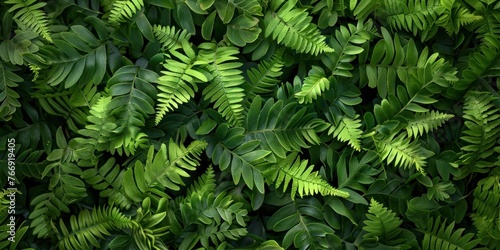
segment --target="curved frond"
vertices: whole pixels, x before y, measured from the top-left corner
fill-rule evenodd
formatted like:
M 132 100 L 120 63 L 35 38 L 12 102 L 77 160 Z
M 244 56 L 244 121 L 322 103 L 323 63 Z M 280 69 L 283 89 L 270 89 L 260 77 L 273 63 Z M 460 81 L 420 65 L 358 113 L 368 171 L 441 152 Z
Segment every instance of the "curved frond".
M 495 66 L 494 66 L 500 57 L 500 44 L 499 39 L 492 36 L 488 41 L 481 45 L 477 47 L 475 51 L 464 57 L 463 60 L 467 61 L 467 66 L 462 72 L 461 78 L 454 84 L 452 88 L 448 89 L 446 94 L 451 97 L 455 99 L 461 99 L 466 93 L 477 81 L 481 80 L 488 71 Z M 500 37 L 499 35 L 495 37 Z
M 312 66 L 312 68 L 309 72 L 307 77 L 305 79 L 300 91 L 294 95 L 298 100 L 299 103 L 310 103 L 314 100 L 318 98 L 324 91 L 330 88 L 330 81 L 325 76 L 324 70 L 320 67 L 316 66 Z
M 59 247 L 65 249 L 90 249 L 91 247 L 99 248 L 100 246 L 99 240 L 103 239 L 111 234 L 109 231 L 115 229 L 129 228 L 132 226 L 130 218 L 120 212 L 117 208 L 111 207 L 103 208 L 99 207 L 93 209 L 91 213 L 89 210 L 83 210 L 77 215 L 79 216 L 72 215 L 70 219 L 70 231 L 61 218 L 59 224 L 61 232 L 61 238 L 58 244 Z
M 432 111 L 424 113 L 416 113 L 413 119 L 409 120 L 407 126 L 406 124 L 406 129 L 409 137 L 415 138 L 438 128 L 445 122 L 450 119 L 454 117 L 454 115 L 443 113 L 436 111 L 432 110 Z
M 325 53 L 321 56 L 321 60 L 327 68 L 331 70 L 331 75 L 334 76 L 348 77 L 349 78 L 353 76 L 352 72 L 354 67 L 351 62 L 359 58 L 359 55 L 365 50 L 362 46 L 367 43 L 376 35 L 376 31 L 374 28 L 374 24 L 372 20 L 369 20 L 365 22 L 358 21 L 357 25 L 351 24 L 344 26 L 340 26 L 331 37 L 329 44 L 334 50 L 334 52 L 329 52 Z
M 398 97 L 401 101 L 413 100 L 418 103 L 424 99 L 431 101 L 427 96 L 439 93 L 457 81 L 456 70 L 450 63 L 439 57 L 437 53 L 429 54 L 429 47 L 419 51 L 414 41 L 410 39 L 407 44 L 403 46 L 401 40 L 397 34 L 392 37 L 386 29 L 381 28 L 383 39 L 378 42 L 374 47 L 371 56 L 369 64 L 363 67 L 362 77 L 363 81 L 368 81 L 368 86 L 376 88 L 380 96 L 384 98 L 391 94 L 400 94 L 396 87 L 399 79 L 408 90 L 412 90 L 409 94 L 409 98 Z M 416 94 L 421 95 L 414 98 Z
M 299 151 L 303 148 L 309 148 L 311 144 L 316 146 L 321 141 L 317 133 L 321 132 L 327 129 L 329 124 L 321 119 L 317 118 L 314 112 L 308 112 L 303 108 L 297 111 L 297 103 L 293 102 L 285 105 L 281 100 L 275 103 L 273 99 L 269 99 L 262 107 L 262 99 L 259 97 L 255 97 L 248 112 L 245 126 L 247 131 L 246 138 L 260 140 L 264 149 L 270 150 L 277 156 L 281 158 L 286 158 L 286 153 L 290 151 Z
M 367 216 L 367 220 L 362 221 L 365 225 L 362 229 L 367 232 L 362 238 L 369 239 L 378 239 L 375 241 L 379 241 L 385 243 L 389 240 L 397 236 L 401 231 L 400 227 L 403 222 L 393 211 L 383 206 L 383 204 L 379 203 L 374 199 L 372 197 L 370 204 Z
M 213 77 L 210 84 L 203 90 L 204 99 L 209 100 L 214 104 L 214 108 L 233 125 L 238 125 L 242 123 L 244 118 L 243 113 L 244 110 L 243 105 L 244 90 L 242 87 L 244 83 L 244 79 L 242 75 L 242 71 L 238 68 L 242 67 L 242 63 L 233 61 L 237 59 L 236 55 L 240 53 L 237 47 L 228 46 L 230 47 L 219 46 L 214 43 L 204 43 L 199 46 L 200 51 L 199 53 L 200 59 L 208 63 L 208 68 Z
M 205 172 L 204 174 L 197 179 L 194 183 L 190 185 L 186 194 L 186 197 L 189 197 L 193 195 L 198 195 L 202 194 L 206 192 L 210 193 L 211 192 L 215 192 L 216 185 L 215 174 L 213 168 L 210 166 Z
M 143 0 L 118 0 L 113 2 L 113 6 L 111 10 L 110 9 L 109 22 L 112 24 L 117 25 L 121 22 L 125 22 L 127 18 L 130 19 L 133 15 L 144 7 L 144 3 Z
M 396 74 L 404 85 L 397 85 L 395 84 L 387 85 L 388 82 L 392 82 L 383 72 L 377 77 L 371 74 L 368 66 L 367 71 L 368 78 L 373 77 L 375 82 L 380 95 L 386 95 L 380 104 L 374 104 L 374 115 L 378 124 L 376 128 L 380 133 L 381 129 L 388 131 L 399 130 L 406 127 L 407 123 L 411 121 L 416 113 L 425 113 L 429 112 L 428 106 L 437 102 L 437 94 L 450 87 L 452 83 L 458 80 L 455 69 L 446 61 L 442 58 L 439 58 L 437 53 L 429 55 L 428 47 L 424 49 L 419 56 L 414 44 L 409 40 L 407 51 L 408 55 L 406 59 L 404 58 L 404 50 L 395 39 L 394 43 L 390 42 L 385 44 L 393 48 L 386 50 L 386 59 L 392 61 L 395 54 L 398 59 L 394 64 L 401 65 L 405 64 L 408 66 L 391 73 Z M 381 62 L 383 53 L 383 47 L 375 47 L 372 57 L 372 62 Z M 394 47 L 399 48 L 394 53 Z M 384 29 L 383 34 L 388 34 Z M 376 69 L 371 72 L 378 72 Z M 398 56 L 401 52 L 403 56 Z M 391 76 L 395 79 L 395 74 Z
M 333 135 L 335 137 L 340 141 L 343 142 L 347 141 L 349 145 L 355 149 L 355 150 L 360 151 L 361 149 L 361 136 L 363 132 L 360 128 L 362 125 L 360 119 L 356 119 L 360 116 L 356 115 L 353 119 L 345 115 L 344 114 L 338 124 L 332 124 L 328 132 L 329 135 Z
M 41 36 L 48 41 L 52 42 L 47 15 L 42 9 L 47 3 L 34 0 L 29 0 L 25 1 L 21 0 L 6 0 L 5 3 L 14 5 L 7 11 L 15 13 L 13 18 L 22 29 L 26 29 L 35 32 Z
M 283 49 L 273 54 L 272 58 L 268 60 L 261 61 L 257 67 L 258 68 L 252 68 L 246 71 L 249 81 L 245 81 L 243 86 L 246 95 L 244 101 L 245 105 L 252 102 L 256 95 L 260 95 L 271 94 L 277 88 L 279 81 L 279 77 L 283 74 L 282 70 L 284 66 L 283 55 Z
M 284 1 L 286 2 L 278 9 L 278 7 L 267 12 L 264 17 L 265 31 L 265 36 L 266 38 L 270 36 L 279 43 L 295 50 L 300 53 L 307 53 L 315 55 L 325 52 L 333 52 L 334 50 L 328 46 L 325 42 L 326 37 L 322 35 L 319 30 L 313 22 L 311 22 L 312 19 L 305 8 L 297 8 L 296 6 L 297 0 Z
M 332 187 L 320 176 L 319 176 L 317 171 L 313 171 L 314 166 L 308 166 L 308 160 L 301 160 L 297 153 L 292 153 L 285 159 L 277 163 L 266 173 L 266 177 L 270 180 L 275 183 L 276 188 L 280 187 L 283 183 L 283 191 L 287 190 L 290 183 L 291 183 L 291 198 L 294 199 L 297 193 L 301 196 L 313 195 L 318 193 L 324 196 L 327 195 L 332 195 L 346 198 L 350 195 L 346 192 L 345 192 Z
M 83 172 L 80 167 L 73 163 L 76 159 L 77 161 L 75 150 L 72 146 L 67 143 L 61 126 L 56 133 L 56 139 L 58 148 L 51 151 L 51 153 L 46 157 L 49 162 L 42 173 L 42 178 L 46 176 L 50 176 L 50 184 L 48 185 L 48 189 L 54 192 L 64 203 L 69 204 L 74 203 L 81 200 L 87 196 L 87 192 L 85 186 L 85 184 L 79 177 Z
M 33 93 L 33 97 L 37 99 L 38 103 L 43 110 L 49 114 L 58 117 L 63 117 L 66 121 L 68 129 L 76 133 L 83 127 L 88 124 L 88 110 L 95 105 L 101 96 L 101 93 L 97 91 L 97 87 L 91 84 L 87 84 L 83 89 L 75 85 L 66 91 L 58 92 L 55 88 L 44 85 L 40 90 Z
M 37 150 L 27 149 L 29 150 L 24 150 L 17 155 L 16 156 L 16 165 L 19 169 L 22 174 L 27 177 L 33 177 L 38 179 L 42 179 L 42 174 L 44 169 L 47 164 L 47 162 L 44 150 Z M 8 161 L 4 161 L 0 160 L 0 161 L 7 166 Z
M 418 141 L 413 141 L 403 133 L 395 138 L 389 137 L 377 142 L 377 151 L 379 152 L 381 160 L 386 160 L 387 164 L 395 163 L 393 164 L 398 167 L 408 168 L 412 166 L 419 172 L 424 173 L 424 168 L 427 164 L 426 160 L 433 155 L 433 152 L 428 150 L 421 146 Z
M 183 41 L 188 41 L 192 35 L 186 30 L 180 29 L 176 30 L 175 26 L 169 26 L 153 25 L 153 31 L 155 36 L 161 44 L 164 51 L 175 50 L 183 47 Z
M 206 82 L 209 80 L 206 75 L 207 73 L 196 65 L 203 63 L 198 60 L 194 51 L 187 41 L 183 41 L 182 46 L 184 53 L 176 51 L 171 51 L 171 53 L 176 59 L 167 59 L 163 65 L 166 70 L 161 72 L 162 74 L 158 80 L 158 100 L 155 124 L 159 124 L 167 112 L 179 107 L 177 105 L 188 102 L 193 97 L 198 90 L 197 82 Z
M 194 171 L 199 164 L 199 157 L 203 149 L 206 147 L 207 143 L 203 141 L 193 141 L 187 148 L 178 145 L 170 139 L 168 146 L 162 143 L 160 151 L 155 154 L 154 147 L 150 146 L 146 162 L 136 161 L 134 166 L 127 169 L 124 175 L 124 182 L 129 184 L 123 186 L 126 195 L 131 199 L 136 202 L 142 201 L 146 197 L 153 194 L 163 197 L 167 195 L 162 191 L 165 187 L 171 190 L 180 190 L 180 185 L 184 185 L 182 178 L 190 175 L 185 171 Z

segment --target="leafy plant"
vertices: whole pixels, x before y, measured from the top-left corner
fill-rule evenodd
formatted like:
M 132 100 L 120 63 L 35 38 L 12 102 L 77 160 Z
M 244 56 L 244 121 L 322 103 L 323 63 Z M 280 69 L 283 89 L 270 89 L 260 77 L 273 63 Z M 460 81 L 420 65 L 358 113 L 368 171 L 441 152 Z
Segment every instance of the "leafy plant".
M 2 191 L 0 195 L 0 249 L 396 249 L 500 249 L 500 185 L 500 99 L 500 3 L 490 0 L 184 0 L 68 0 L 60 1 L 8 0 L 0 2 L 0 154 Z

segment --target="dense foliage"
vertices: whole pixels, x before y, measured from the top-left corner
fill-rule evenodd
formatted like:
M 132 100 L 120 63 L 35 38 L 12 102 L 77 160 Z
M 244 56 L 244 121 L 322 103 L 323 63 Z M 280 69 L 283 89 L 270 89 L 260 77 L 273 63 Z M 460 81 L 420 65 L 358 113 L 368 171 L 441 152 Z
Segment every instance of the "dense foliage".
M 495 0 L 101 0 L 1 0 L 0 5 L 0 182 L 4 188 L 0 196 L 0 249 L 9 249 L 309 249 L 500 249 L 500 2 Z M 9 240 L 11 190 L 7 189 L 15 169 L 16 242 Z

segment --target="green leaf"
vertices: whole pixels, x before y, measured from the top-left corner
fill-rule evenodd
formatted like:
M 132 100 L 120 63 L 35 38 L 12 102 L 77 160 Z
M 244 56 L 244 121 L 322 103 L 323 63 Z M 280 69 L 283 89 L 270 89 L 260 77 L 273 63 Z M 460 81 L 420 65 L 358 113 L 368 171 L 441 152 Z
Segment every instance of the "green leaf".
M 205 20 L 202 25 L 201 32 L 202 36 L 205 40 L 209 40 L 211 39 L 214 28 L 215 17 L 216 15 L 216 11 L 213 11 Z
M 203 122 L 200 127 L 196 130 L 196 134 L 199 135 L 206 135 L 210 133 L 217 125 L 217 122 L 209 118 Z
M 261 30 L 258 26 L 259 19 L 252 17 L 248 17 L 244 15 L 241 15 L 231 21 L 228 25 L 227 36 L 229 40 L 234 44 L 238 46 L 242 47 L 249 43 L 256 41 L 261 31 Z
M 200 6 L 203 10 L 207 10 L 209 8 L 214 4 L 215 0 L 197 0 L 197 1 L 200 5 Z
M 177 9 L 176 13 L 179 24 L 181 28 L 187 30 L 190 34 L 194 35 L 196 32 L 195 26 L 194 25 L 194 21 L 190 10 L 188 6 L 184 3 L 177 5 Z

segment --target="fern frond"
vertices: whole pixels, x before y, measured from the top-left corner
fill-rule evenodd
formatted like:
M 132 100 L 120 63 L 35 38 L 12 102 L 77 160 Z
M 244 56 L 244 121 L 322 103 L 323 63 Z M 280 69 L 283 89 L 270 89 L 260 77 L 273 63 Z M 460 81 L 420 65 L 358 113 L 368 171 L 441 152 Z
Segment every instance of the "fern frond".
M 360 20 L 365 20 L 372 12 L 376 11 L 383 5 L 383 1 L 377 0 L 376 1 L 372 0 L 359 0 L 361 1 L 356 1 L 356 6 L 353 8 L 351 8 L 355 17 Z
M 116 164 L 115 158 L 110 158 L 102 165 L 96 164 L 94 168 L 88 169 L 83 172 L 81 176 L 85 181 L 95 189 L 100 191 L 99 196 L 102 197 L 109 197 L 108 200 L 109 205 L 117 204 L 121 208 L 125 209 L 129 209 L 133 202 L 127 198 L 122 188 L 123 182 L 123 177 L 125 170 L 121 169 L 119 164 Z
M 446 225 L 446 220 L 442 222 L 439 216 L 435 221 L 429 220 L 428 224 L 426 229 L 422 229 L 418 230 L 425 234 L 422 243 L 422 250 L 460 249 L 469 250 L 473 249 L 479 243 L 479 239 L 471 240 L 474 238 L 474 234 L 470 233 L 462 235 L 465 229 L 464 228 L 456 229 L 454 220 L 450 225 Z
M 230 46 L 228 47 L 221 47 L 214 43 L 204 43 L 199 46 L 200 51 L 199 53 L 200 59 L 208 63 L 208 67 L 213 77 L 210 84 L 203 90 L 204 99 L 209 100 L 214 104 L 214 108 L 233 125 L 238 125 L 242 123 L 244 118 L 243 113 L 244 110 L 243 105 L 244 90 L 242 87 L 244 83 L 244 79 L 242 75 L 242 71 L 238 68 L 242 66 L 242 63 L 233 61 L 237 59 L 236 55 L 240 53 L 238 48 Z
M 284 65 L 283 56 L 283 50 L 280 50 L 273 54 L 272 59 L 261 61 L 257 67 L 258 68 L 252 68 L 246 71 L 249 81 L 245 81 L 243 87 L 245 90 L 245 97 L 243 102 L 246 105 L 252 102 L 256 95 L 268 94 L 272 93 L 276 89 L 279 82 L 279 77 L 283 74 L 282 69 Z
M 455 3 L 453 4 L 442 5 L 447 8 L 446 9 L 443 14 L 436 22 L 437 25 L 444 27 L 449 35 L 457 34 L 460 30 L 462 26 L 465 26 L 475 22 L 483 19 L 483 17 L 474 14 L 457 2 L 453 1 Z
M 444 11 L 446 9 L 440 4 L 440 0 L 408 0 L 404 1 L 396 0 L 384 0 L 384 10 L 387 17 L 387 21 L 392 28 L 398 30 L 405 30 L 414 34 L 415 36 L 420 30 L 422 39 L 424 41 L 433 36 L 438 31 L 435 22 Z
M 379 152 L 381 160 L 386 160 L 387 164 L 395 163 L 393 164 L 398 167 L 408 168 L 412 166 L 419 172 L 424 173 L 424 168 L 427 164 L 426 159 L 433 155 L 434 153 L 422 147 L 418 141 L 413 141 L 403 133 L 397 137 L 393 139 L 394 135 L 377 142 L 377 151 Z
M 347 26 L 341 26 L 335 31 L 335 35 L 331 37 L 329 44 L 335 51 L 322 54 L 321 60 L 327 68 L 331 70 L 331 76 L 353 77 L 351 72 L 355 67 L 350 63 L 357 59 L 359 54 L 360 54 L 365 50 L 360 45 L 367 43 L 376 33 L 373 22 L 371 19 L 364 23 L 360 21 L 356 25 L 352 24 L 348 24 Z
M 266 157 L 272 153 L 268 150 L 260 149 L 261 144 L 261 140 L 250 139 L 245 142 L 244 129 L 241 127 L 230 128 L 227 123 L 220 124 L 215 132 L 215 137 L 208 140 L 209 144 L 206 151 L 208 156 L 212 158 L 213 163 L 219 165 L 219 168 L 224 171 L 231 165 L 231 172 L 234 183 L 239 184 L 241 178 L 252 191 L 255 187 L 262 195 L 265 191 L 264 178 L 261 172 L 274 162 Z
M 295 200 L 285 206 L 281 205 L 279 209 L 275 212 L 267 222 L 267 227 L 277 232 L 286 232 L 283 238 L 281 245 L 284 249 L 293 249 L 294 247 L 297 249 L 331 249 L 332 247 L 330 236 L 334 235 L 334 231 L 326 221 L 322 218 L 332 214 L 327 214 L 327 206 L 314 197 L 305 197 L 305 198 Z M 319 215 L 318 211 L 322 211 L 325 214 Z
M 165 197 L 166 195 L 162 190 L 166 188 L 173 190 L 180 190 L 179 186 L 184 184 L 182 177 L 190 177 L 186 171 L 194 171 L 199 164 L 199 157 L 203 149 L 206 147 L 207 143 L 203 141 L 193 141 L 187 148 L 178 145 L 170 139 L 168 146 L 168 151 L 166 145 L 162 143 L 160 151 L 155 154 L 153 145 L 149 149 L 146 162 L 136 161 L 134 166 L 128 169 L 124 175 L 124 182 L 129 184 L 123 186 L 126 195 L 131 199 L 136 202 L 142 201 L 146 197 L 153 194 Z
M 494 149 L 500 136 L 500 111 L 494 106 L 492 93 L 484 92 L 469 91 L 465 98 L 463 116 L 465 120 L 464 124 L 466 129 L 462 133 L 461 139 L 468 144 L 461 147 L 463 152 L 458 162 L 464 167 L 462 171 L 463 177 L 471 172 L 487 172 L 493 165 L 496 160 L 494 156 Z
M 216 183 L 215 174 L 213 168 L 210 166 L 205 172 L 204 174 L 197 179 L 194 183 L 190 185 L 186 194 L 186 197 L 189 197 L 193 195 L 198 195 L 202 194 L 206 192 L 215 192 Z
M 17 75 L 11 67 L 9 67 L 0 61 L 0 114 L 1 120 L 8 121 L 11 119 L 17 108 L 21 107 L 21 103 L 19 101 L 20 95 L 16 92 L 14 88 L 18 86 L 18 83 L 23 81 L 23 79 Z
M 141 206 L 137 210 L 137 214 L 134 220 L 131 224 L 132 226 L 129 243 L 134 243 L 130 247 L 137 249 L 148 249 L 161 250 L 168 249 L 162 238 L 169 233 L 170 226 L 165 225 L 168 217 L 166 212 L 170 212 L 168 209 L 168 201 L 167 197 L 163 197 L 159 200 L 153 201 L 147 196 L 142 202 Z M 119 247 L 125 249 L 127 249 L 126 244 Z M 175 220 L 175 216 L 173 216 Z
M 77 84 L 82 88 L 90 83 L 97 85 L 101 83 L 106 72 L 108 59 L 106 45 L 105 43 L 98 39 L 85 27 L 80 25 L 71 26 L 71 31 L 59 33 L 59 36 L 53 40 L 53 45 L 46 45 L 40 48 L 38 54 L 25 54 L 25 59 L 31 64 L 40 67 L 43 71 L 48 73 L 42 79 L 51 86 L 56 86 L 64 82 L 65 88 L 69 88 Z
M 153 25 L 153 31 L 155 36 L 162 45 L 162 50 L 165 51 L 175 50 L 183 47 L 183 41 L 189 41 L 191 34 L 186 30 L 180 29 L 176 30 L 175 26 L 169 26 Z
M 167 59 L 163 65 L 166 71 L 161 71 L 162 74 L 158 80 L 158 102 L 155 123 L 158 124 L 168 111 L 174 110 L 180 104 L 188 102 L 193 97 L 198 89 L 197 82 L 206 82 L 210 79 L 205 75 L 208 74 L 204 70 L 196 66 L 204 63 L 198 60 L 196 54 L 187 41 L 183 41 L 182 46 L 184 53 L 176 51 L 171 51 L 171 53 L 176 59 Z
M 380 86 L 377 82 L 377 87 L 382 86 L 379 90 L 383 89 L 387 97 L 380 102 L 382 103 L 374 105 L 374 115 L 378 124 L 375 129 L 380 131 L 380 128 L 385 127 L 389 131 L 395 128 L 395 122 L 404 126 L 397 127 L 397 131 L 404 128 L 416 113 L 425 113 L 430 111 L 426 106 L 437 102 L 435 95 L 450 87 L 452 83 L 458 80 L 455 69 L 447 62 L 443 58 L 439 59 L 438 54 L 435 53 L 429 56 L 427 47 L 421 52 L 420 57 L 407 56 L 407 61 L 408 68 L 397 72 L 399 79 L 406 85 L 393 85 L 389 88 L 382 81 Z M 417 53 L 417 49 L 412 49 L 411 55 Z M 391 133 L 395 133 L 396 131 L 391 131 Z M 382 76 L 384 80 L 386 76 Z
M 324 70 L 320 67 L 316 66 L 312 66 L 312 68 L 309 72 L 307 77 L 305 79 L 300 91 L 294 95 L 298 100 L 299 103 L 310 103 L 314 100 L 318 98 L 324 91 L 330 88 L 330 81 L 325 76 Z
M 94 156 L 96 150 L 101 151 L 110 150 L 110 139 L 117 127 L 115 118 L 111 115 L 112 109 L 110 109 L 111 97 L 101 97 L 97 103 L 91 107 L 90 114 L 87 118 L 89 122 L 84 128 L 77 132 L 85 138 L 76 138 L 72 140 L 79 146 L 75 150 L 75 154 L 78 159 L 98 160 Z
M 333 52 L 334 50 L 328 46 L 325 42 L 326 37 L 322 35 L 312 20 L 305 8 L 296 8 L 297 0 L 284 1 L 286 2 L 281 7 L 275 6 L 276 8 L 269 11 L 265 14 L 264 21 L 266 38 L 270 36 L 279 43 L 295 50 L 300 53 L 306 53 L 316 55 L 325 52 Z
M 45 153 L 47 153 L 43 150 L 37 150 L 27 149 L 29 150 L 24 150 L 17 155 L 16 156 L 16 165 L 20 170 L 23 175 L 27 177 L 33 177 L 38 179 L 42 179 L 42 175 L 44 168 L 47 164 Z M 6 161 L 0 161 L 3 164 L 7 165 L 9 163 Z
M 379 94 L 382 98 L 387 98 L 387 94 L 395 94 L 396 90 L 398 71 L 403 72 L 411 70 L 418 67 L 416 62 L 419 55 L 417 48 L 413 40 L 411 38 L 406 46 L 402 46 L 399 36 L 396 32 L 393 38 L 387 29 L 382 26 L 381 31 L 383 39 L 377 42 L 373 49 L 369 64 L 361 67 L 362 71 L 362 82 L 368 81 L 368 86 L 374 88 L 376 87 Z M 428 56 L 427 51 L 425 51 L 425 56 Z
M 179 204 L 179 208 L 184 228 L 182 232 L 182 241 L 179 248 L 183 249 L 196 244 L 199 240 L 203 246 L 208 249 L 210 240 L 217 245 L 226 239 L 237 239 L 247 234 L 245 218 L 247 217 L 247 210 L 243 208 L 243 203 L 239 202 L 233 202 L 232 196 L 224 192 L 217 195 L 207 189 L 202 193 L 196 193 L 188 197 Z M 202 236 L 200 237 L 191 237 L 193 236 Z
M 88 124 L 88 109 L 96 104 L 102 94 L 97 91 L 97 87 L 89 84 L 82 89 L 77 86 L 74 86 L 66 91 L 61 92 L 49 86 L 45 85 L 38 91 L 34 92 L 32 96 L 36 99 L 43 110 L 49 114 L 54 116 L 63 117 L 66 121 L 67 126 L 70 131 L 77 133 L 80 129 Z
M 121 156 L 123 150 L 126 155 L 134 154 L 136 148 L 144 142 L 142 138 L 146 136 L 144 133 L 139 132 L 141 127 L 145 126 L 145 120 L 148 115 L 155 113 L 154 107 L 154 100 L 157 94 L 155 87 L 152 85 L 158 80 L 158 75 L 152 71 L 134 66 L 124 66 L 116 71 L 114 75 L 107 81 L 108 94 L 112 96 L 112 100 L 109 104 L 109 109 L 112 110 L 112 114 L 116 119 L 117 127 L 110 139 L 111 153 L 116 149 Z
M 312 145 L 317 145 L 321 141 L 317 133 L 324 131 L 329 127 L 329 124 L 321 119 L 317 118 L 314 112 L 308 112 L 303 108 L 297 111 L 297 102 L 292 102 L 285 105 L 282 100 L 275 102 L 271 97 L 262 107 L 262 99 L 258 95 L 253 101 L 248 112 L 245 126 L 247 131 L 246 137 L 250 140 L 261 140 L 263 149 L 270 150 L 280 158 L 286 158 L 286 153 L 290 151 L 299 151 L 303 148 L 308 148 Z
M 362 221 L 365 225 L 362 229 L 367 232 L 362 238 L 369 239 L 375 239 L 380 242 L 385 243 L 389 240 L 397 236 L 401 231 L 400 227 L 403 221 L 391 210 L 383 206 L 383 204 L 379 203 L 374 199 L 372 197 L 370 204 L 367 216 L 367 220 Z
M 182 214 L 184 218 L 195 219 L 205 224 L 209 224 L 213 221 L 220 225 L 223 221 L 228 223 L 230 226 L 236 219 L 236 223 L 240 226 L 246 226 L 244 218 L 247 214 L 247 210 L 242 208 L 243 203 L 239 202 L 233 203 L 232 197 L 223 192 L 217 195 L 211 192 L 201 193 L 199 196 L 192 196 L 183 204 L 181 204 L 181 212 L 184 210 L 182 206 L 189 206 L 191 210 L 188 212 L 195 213 L 196 217 L 190 216 L 186 214 Z M 188 225 L 195 221 L 186 220 L 183 224 Z
M 121 22 L 125 22 L 127 17 L 129 20 L 133 15 L 144 7 L 144 3 L 143 0 L 119 0 L 113 2 L 113 6 L 111 10 L 110 11 L 109 22 L 114 25 L 118 25 Z
M 319 193 L 322 195 L 332 195 L 346 198 L 350 195 L 347 192 L 336 189 L 331 186 L 320 176 L 319 176 L 317 171 L 313 171 L 314 166 L 308 166 L 308 160 L 301 160 L 297 153 L 292 153 L 285 159 L 275 164 L 269 171 L 265 173 L 266 178 L 275 183 L 276 188 L 279 188 L 283 183 L 283 191 L 285 192 L 288 188 L 288 187 L 291 182 L 291 198 L 294 199 L 297 193 L 302 197 Z
M 473 193 L 474 198 L 472 208 L 474 212 L 471 216 L 474 225 L 478 231 L 479 238 L 483 239 L 481 243 L 482 244 L 490 246 L 498 245 L 500 242 L 500 187 L 500 168 L 497 167 L 489 173 L 491 174 L 479 181 L 478 184 Z
M 221 242 L 225 242 L 228 240 L 236 240 L 248 234 L 247 228 L 230 228 L 231 224 L 226 222 L 222 222 L 222 224 L 218 225 L 213 224 L 208 226 L 205 230 L 206 234 L 202 236 L 200 240 L 201 244 L 208 250 L 210 246 L 208 239 L 210 239 L 214 246 L 220 246 Z
M 115 207 L 107 207 L 103 208 L 99 207 L 93 209 L 91 213 L 89 210 L 82 210 L 76 218 L 75 214 L 71 216 L 70 221 L 71 230 L 70 232 L 61 218 L 60 221 L 60 233 L 61 237 L 58 246 L 62 249 L 90 249 L 92 246 L 96 248 L 100 248 L 99 239 L 103 239 L 110 234 L 109 230 L 127 228 L 131 228 L 131 219 L 122 213 Z
M 14 14 L 13 18 L 16 22 L 22 29 L 26 29 L 35 32 L 41 36 L 48 41 L 52 43 L 51 35 L 48 22 L 47 15 L 42 9 L 47 3 L 34 0 L 8 0 L 4 3 L 14 5 L 8 11 Z
M 62 200 L 53 193 L 49 192 L 50 193 L 44 193 L 37 196 L 31 201 L 30 205 L 34 207 L 33 212 L 29 214 L 28 218 L 32 220 L 30 226 L 33 230 L 33 235 L 39 238 L 45 238 L 53 233 L 53 220 L 61 216 L 61 212 L 68 213 L 70 212 L 68 205 Z
M 485 77 L 488 73 L 487 72 L 494 67 L 500 57 L 500 38 L 500 26 L 498 23 L 482 22 L 477 22 L 487 27 L 497 25 L 497 27 L 492 30 L 487 29 L 481 31 L 487 33 L 483 34 L 481 33 L 477 36 L 482 38 L 482 44 L 476 48 L 474 52 L 467 55 L 459 59 L 459 60 L 468 62 L 467 64 L 462 72 L 460 80 L 455 83 L 452 88 L 448 89 L 447 95 L 457 100 L 463 98 L 463 97 L 473 84 Z
M 384 39 L 379 41 L 373 49 L 372 55 L 370 59 L 370 63 L 366 66 L 366 72 L 362 72 L 362 77 L 363 81 L 368 80 L 368 86 L 376 88 L 380 96 L 391 100 L 386 96 L 390 95 L 401 94 L 397 87 L 397 79 L 403 82 L 407 89 L 415 89 L 409 95 L 409 99 L 397 96 L 399 100 L 404 101 L 403 107 L 407 106 L 405 100 L 414 100 L 416 103 L 427 104 L 432 100 L 426 97 L 431 97 L 432 94 L 440 93 L 443 89 L 448 87 L 458 80 L 456 76 L 456 69 L 436 53 L 430 54 L 428 47 L 419 52 L 414 41 L 410 39 L 404 47 L 397 33 L 393 38 L 386 29 L 382 27 L 381 31 Z M 427 103 L 421 101 L 428 100 Z
M 324 113 L 330 124 L 338 124 L 344 115 L 345 115 L 353 119 L 356 115 L 356 111 L 354 107 L 362 103 L 361 90 L 351 81 L 347 81 L 344 79 L 337 80 L 333 77 L 330 79 L 335 79 L 330 89 L 323 95 L 328 98 L 321 99 L 324 100 L 328 106 L 328 110 Z
M 86 197 L 87 193 L 84 182 L 79 178 L 75 177 L 82 175 L 82 169 L 72 162 L 78 159 L 76 158 L 75 149 L 67 143 L 63 133 L 62 127 L 59 127 L 56 133 L 56 139 L 58 148 L 51 151 L 51 153 L 47 156 L 47 160 L 52 163 L 47 165 L 42 173 L 42 178 L 46 176 L 51 176 L 49 185 L 47 189 L 51 190 L 60 197 L 63 202 L 70 204 L 78 201 Z
M 416 113 L 413 119 L 409 120 L 407 126 L 406 124 L 406 129 L 409 137 L 415 138 L 436 129 L 448 120 L 454 117 L 454 115 L 443 113 L 437 111 L 431 110 L 433 111 L 422 113 Z
M 477 28 L 476 33 L 478 34 L 477 38 L 481 40 L 484 45 L 491 47 L 498 47 L 498 38 L 500 35 L 500 24 L 498 20 L 498 10 L 489 10 L 489 8 L 482 7 L 477 13 L 481 14 L 482 20 L 474 23 L 472 26 L 473 28 Z M 480 6 L 483 4 L 479 4 Z
M 356 119 L 360 116 L 356 115 L 353 119 L 347 116 L 345 114 L 337 124 L 332 124 L 328 132 L 328 135 L 332 135 L 342 142 L 348 141 L 348 144 L 356 150 L 359 151 L 361 150 L 361 136 L 363 132 L 360 128 L 362 125 L 360 119 Z

